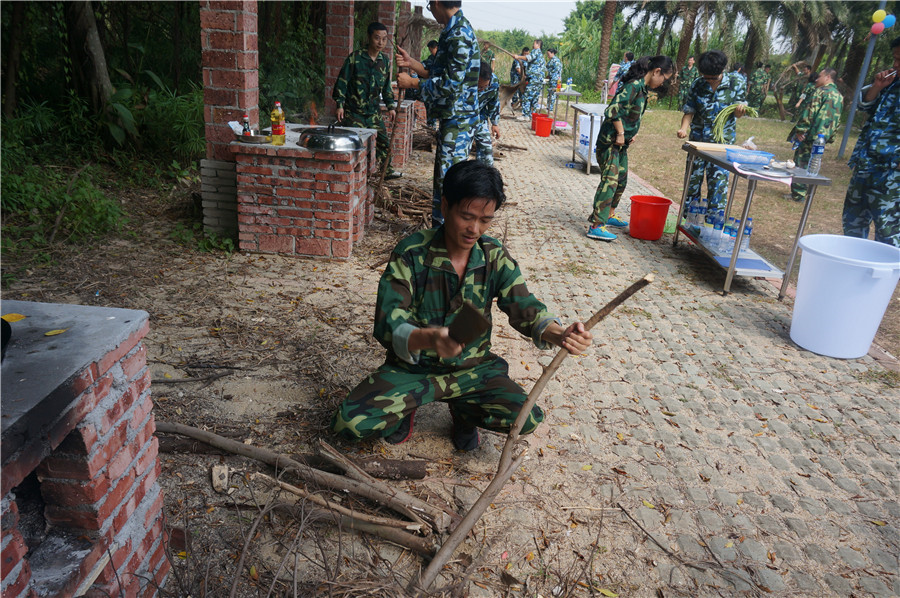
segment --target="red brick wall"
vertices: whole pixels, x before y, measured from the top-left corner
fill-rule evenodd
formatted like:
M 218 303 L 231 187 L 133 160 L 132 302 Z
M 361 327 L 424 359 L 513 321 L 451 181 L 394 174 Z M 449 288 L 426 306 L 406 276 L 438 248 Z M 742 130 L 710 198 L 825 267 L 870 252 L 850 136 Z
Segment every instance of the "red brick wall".
M 339 73 L 344 61 L 353 50 L 354 22 L 353 14 L 354 8 L 354 0 L 333 0 L 328 2 L 326 17 L 325 60 L 325 110 L 327 114 L 333 116 L 336 111 L 336 106 L 332 96 L 332 91 Z
M 393 138 L 391 164 L 393 168 L 398 169 L 403 167 L 412 155 L 412 148 L 413 134 L 416 120 L 415 101 L 405 100 L 397 107 L 397 117 L 396 130 Z M 393 125 L 385 116 L 387 112 L 386 108 L 382 105 L 381 112 L 384 119 L 389 140 L 391 136 Z
M 350 256 L 354 243 L 362 239 L 365 226 L 374 218 L 373 192 L 367 185 L 368 177 L 374 167 L 374 136 L 367 136 L 368 148 L 357 152 L 312 152 L 304 148 L 284 146 L 278 148 L 238 144 L 233 147 L 237 163 L 239 245 L 241 250 L 302 256 L 345 258 Z
M 147 324 L 101 359 L 85 368 L 70 387 L 73 398 L 70 409 L 50 432 L 49 445 L 56 449 L 38 465 L 26 457 L 4 468 L 2 532 L 6 548 L 3 552 L 2 585 L 4 598 L 31 595 L 26 588 L 31 577 L 29 562 L 25 560 L 18 526 L 18 509 L 11 492 L 36 466 L 41 494 L 45 504 L 44 516 L 52 530 L 64 530 L 90 542 L 91 546 L 57 595 L 69 596 L 106 555 L 108 547 L 114 550 L 112 564 L 106 564 L 94 586 L 109 596 L 135 596 L 151 587 L 141 576 L 163 582 L 170 566 L 164 555 L 162 540 L 163 516 L 163 496 L 157 480 L 160 470 L 150 390 L 150 375 L 146 365 L 146 351 L 141 341 L 149 329 Z
M 200 0 L 201 43 L 205 108 L 204 115 L 207 146 L 206 158 L 218 160 L 232 160 L 228 145 L 235 137 L 226 122 L 233 120 L 241 121 L 243 114 L 249 111 L 251 124 L 259 123 L 259 103 L 257 17 L 257 0 Z

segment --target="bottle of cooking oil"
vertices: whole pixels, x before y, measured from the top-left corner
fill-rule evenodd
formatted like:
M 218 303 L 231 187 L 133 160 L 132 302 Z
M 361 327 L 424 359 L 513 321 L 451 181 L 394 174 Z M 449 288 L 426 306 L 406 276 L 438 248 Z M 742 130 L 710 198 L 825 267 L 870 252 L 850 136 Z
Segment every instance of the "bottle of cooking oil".
M 280 102 L 276 102 L 275 107 L 270 114 L 271 126 L 271 135 L 272 139 L 271 143 L 274 145 L 284 145 L 285 141 L 285 116 L 282 110 Z

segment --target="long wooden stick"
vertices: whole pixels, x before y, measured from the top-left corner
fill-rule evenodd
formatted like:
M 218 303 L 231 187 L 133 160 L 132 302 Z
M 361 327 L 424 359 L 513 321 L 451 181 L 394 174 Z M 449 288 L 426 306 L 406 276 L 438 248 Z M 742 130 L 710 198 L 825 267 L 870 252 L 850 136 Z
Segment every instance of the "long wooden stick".
M 424 519 L 438 532 L 446 531 L 450 526 L 452 519 L 447 513 L 423 501 L 391 487 L 385 492 L 369 485 L 349 478 L 315 469 L 281 454 L 259 447 L 248 445 L 187 425 L 161 421 L 156 421 L 156 427 L 160 432 L 187 436 L 236 454 L 252 458 L 270 465 L 279 470 L 286 469 L 295 470 L 305 481 L 336 490 L 352 492 L 366 498 L 373 500 L 400 512 L 411 509 Z
M 498 466 L 498 472 L 505 471 L 509 466 L 512 450 L 519 437 L 519 434 L 537 399 L 569 353 L 565 348 L 561 348 L 550 364 L 544 370 L 530 392 L 527 399 L 509 433 Z M 585 329 L 589 330 L 611 313 L 618 306 L 654 280 L 654 275 L 649 273 L 623 291 L 592 316 L 585 324 Z

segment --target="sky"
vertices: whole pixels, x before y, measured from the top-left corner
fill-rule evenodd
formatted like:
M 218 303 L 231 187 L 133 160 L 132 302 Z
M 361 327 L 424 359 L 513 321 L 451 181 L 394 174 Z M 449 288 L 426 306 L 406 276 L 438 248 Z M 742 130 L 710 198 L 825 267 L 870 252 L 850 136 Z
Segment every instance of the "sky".
M 475 29 L 500 31 L 504 30 L 521 29 L 537 36 L 543 33 L 561 35 L 564 29 L 563 21 L 576 7 L 576 2 L 560 0 L 546 1 L 512 0 L 464 0 L 462 6 L 463 13 Z M 415 0 L 412 4 L 425 6 L 425 0 Z M 431 16 L 426 7 L 423 11 L 425 16 Z

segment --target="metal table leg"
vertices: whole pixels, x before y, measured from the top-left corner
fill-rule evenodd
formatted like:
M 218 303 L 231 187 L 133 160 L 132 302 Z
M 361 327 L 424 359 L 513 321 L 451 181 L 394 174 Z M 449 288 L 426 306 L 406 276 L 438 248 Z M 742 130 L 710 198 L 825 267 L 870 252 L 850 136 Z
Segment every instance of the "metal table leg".
M 729 217 L 731 208 L 732 207 L 737 187 L 738 177 L 737 173 L 733 173 L 730 185 L 728 197 L 725 208 L 725 219 L 727 223 Z
M 793 244 L 778 297 L 779 301 L 783 299 L 786 293 L 792 271 L 798 248 L 799 239 L 803 234 L 816 190 L 818 185 L 809 185 L 808 190 L 807 197 L 798 228 Z
M 680 232 L 679 228 L 681 224 L 681 218 L 684 210 L 688 187 L 689 180 L 695 158 L 692 154 L 688 152 L 686 160 L 685 171 L 683 185 L 683 191 L 676 221 L 676 228 L 673 241 L 673 247 L 677 245 L 678 237 Z
M 756 178 L 748 180 L 748 189 L 747 196 L 743 210 L 741 221 L 735 240 L 735 245 L 732 251 L 730 263 L 723 291 L 723 295 L 727 295 L 730 290 L 730 286 L 734 276 L 737 261 L 740 249 L 740 244 L 743 237 L 743 223 L 748 217 L 757 182 Z
M 590 131 L 586 163 L 586 167 L 585 171 L 586 175 L 590 175 L 592 161 L 594 153 L 594 128 L 595 116 L 592 112 L 590 115 Z

